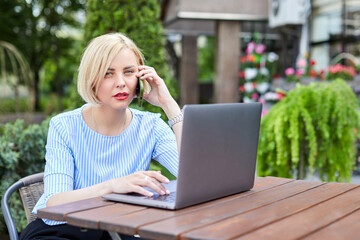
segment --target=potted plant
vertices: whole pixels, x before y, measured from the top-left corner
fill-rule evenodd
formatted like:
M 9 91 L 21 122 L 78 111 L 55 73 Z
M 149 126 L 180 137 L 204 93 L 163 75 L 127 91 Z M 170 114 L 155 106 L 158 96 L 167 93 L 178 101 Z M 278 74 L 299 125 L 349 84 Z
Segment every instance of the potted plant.
M 333 66 L 329 66 L 328 69 L 328 73 L 326 77 L 327 80 L 333 80 L 337 78 L 341 78 L 345 80 L 350 81 L 354 79 L 354 77 L 356 74 L 355 68 L 352 66 L 346 66 L 338 63 Z
M 257 102 L 262 100 L 264 95 L 269 91 L 270 91 L 272 79 L 276 72 L 278 58 L 277 54 L 273 52 L 267 53 L 265 51 L 267 47 L 263 44 L 252 41 L 247 44 L 246 55 L 240 58 L 240 71 L 238 75 L 240 83 L 239 89 L 241 98 L 240 101 L 247 102 Z

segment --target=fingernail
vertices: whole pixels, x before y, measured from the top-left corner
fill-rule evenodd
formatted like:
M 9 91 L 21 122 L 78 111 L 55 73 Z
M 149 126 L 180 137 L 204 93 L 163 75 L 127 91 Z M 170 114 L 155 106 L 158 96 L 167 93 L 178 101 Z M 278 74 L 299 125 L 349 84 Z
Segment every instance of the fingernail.
M 166 190 L 166 194 L 170 194 L 170 191 L 168 190 Z
M 153 195 L 153 193 L 149 193 L 149 197 L 152 197 Z
M 161 195 L 164 195 L 166 193 L 163 191 L 161 191 Z
M 169 183 L 170 181 L 170 180 L 166 178 L 166 182 Z

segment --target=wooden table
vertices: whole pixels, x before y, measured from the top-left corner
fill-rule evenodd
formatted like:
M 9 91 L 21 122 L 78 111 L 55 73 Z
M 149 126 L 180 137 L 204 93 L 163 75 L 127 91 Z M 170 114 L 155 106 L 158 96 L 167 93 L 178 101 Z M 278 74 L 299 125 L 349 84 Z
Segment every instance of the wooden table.
M 271 177 L 256 178 L 255 185 L 252 190 L 176 211 L 157 209 L 106 201 L 99 197 L 47 208 L 38 211 L 38 217 L 64 221 L 65 220 L 72 225 L 88 228 L 99 229 L 133 235 L 137 234 L 148 239 L 296 239 L 360 239 L 360 185 L 341 183 L 328 183 Z

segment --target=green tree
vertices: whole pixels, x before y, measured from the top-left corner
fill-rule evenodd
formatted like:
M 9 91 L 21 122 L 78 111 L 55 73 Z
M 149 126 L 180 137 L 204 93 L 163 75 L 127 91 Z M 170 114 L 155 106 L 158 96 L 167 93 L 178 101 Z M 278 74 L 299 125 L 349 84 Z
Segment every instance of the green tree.
M 0 4 L 1 13 L 0 40 L 9 42 L 16 46 L 24 55 L 27 59 L 34 74 L 34 84 L 35 108 L 38 109 L 39 105 L 39 92 L 40 72 L 47 59 L 51 58 L 56 64 L 56 71 L 54 75 L 54 81 L 62 82 L 59 74 L 65 70 L 60 68 L 59 61 L 62 52 L 72 46 L 67 43 L 69 36 L 69 29 L 74 28 L 79 28 L 81 25 L 75 16 L 78 11 L 84 8 L 85 0 L 33 0 L 29 1 L 21 0 L 3 0 Z M 61 91 L 60 83 L 57 90 Z
M 173 97 L 176 92 L 172 79 L 169 74 L 169 69 L 166 63 L 164 50 L 165 40 L 163 28 L 159 19 L 160 13 L 160 3 L 156 0 L 126 0 L 114 1 L 92 0 L 87 0 L 87 11 L 84 35 L 85 45 L 93 38 L 106 33 L 115 32 L 119 32 L 123 33 L 133 40 L 142 51 L 145 57 L 145 64 L 154 67 L 159 75 L 164 79 Z M 144 109 L 158 112 L 161 110 L 148 104 L 144 104 Z M 84 103 L 76 96 L 76 107 Z
M 79 63 L 79 56 L 81 53 L 81 40 L 77 40 L 65 38 L 59 42 L 59 49 L 62 49 L 58 53 L 54 53 L 44 62 L 41 73 L 40 79 L 39 90 L 42 94 L 48 96 L 44 99 L 43 97 L 41 100 L 48 100 L 49 96 L 54 99 L 51 101 L 55 104 L 49 104 L 45 101 L 40 101 L 40 107 L 45 113 L 49 115 L 55 112 L 60 112 L 67 108 L 70 104 L 69 98 L 64 97 L 71 94 L 72 89 L 70 87 L 74 80 Z

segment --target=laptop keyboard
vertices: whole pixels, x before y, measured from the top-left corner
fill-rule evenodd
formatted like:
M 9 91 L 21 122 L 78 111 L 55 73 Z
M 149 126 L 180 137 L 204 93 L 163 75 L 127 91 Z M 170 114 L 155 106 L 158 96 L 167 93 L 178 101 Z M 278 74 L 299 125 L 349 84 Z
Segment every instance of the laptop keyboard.
M 171 193 L 167 195 L 163 195 L 155 194 L 151 197 L 147 197 L 145 198 L 149 199 L 165 202 L 174 202 L 175 200 L 176 192 L 171 192 Z

